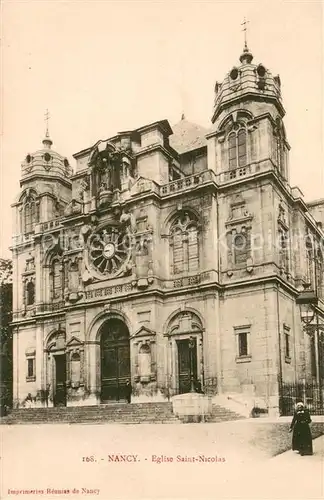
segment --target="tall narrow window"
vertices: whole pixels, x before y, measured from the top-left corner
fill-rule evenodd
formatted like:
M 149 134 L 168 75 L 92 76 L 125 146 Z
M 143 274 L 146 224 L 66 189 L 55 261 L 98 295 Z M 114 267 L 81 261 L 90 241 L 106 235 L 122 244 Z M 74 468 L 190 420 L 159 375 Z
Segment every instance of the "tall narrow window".
M 240 326 L 234 327 L 234 331 L 236 338 L 236 362 L 247 362 L 251 361 L 250 342 L 250 325 Z
M 172 271 L 173 274 L 179 274 L 198 271 L 199 267 L 199 240 L 197 223 L 192 215 L 185 213 L 178 217 L 173 224 L 171 228 L 171 240 L 170 238 Z
M 289 338 L 289 334 L 287 333 L 285 333 L 285 355 L 288 357 L 290 357 L 290 349 Z
M 290 352 L 290 329 L 285 324 L 284 327 L 284 334 L 285 350 L 285 354 L 286 362 L 289 362 L 290 360 L 291 353 Z
M 232 169 L 247 165 L 247 144 L 246 146 L 247 138 L 246 129 L 242 127 L 238 127 L 236 131 L 231 132 L 228 137 L 228 146 L 229 168 Z
M 236 168 L 237 166 L 237 161 L 236 152 L 237 154 L 236 147 L 236 136 L 235 132 L 232 132 L 229 136 L 228 141 L 229 161 L 229 168 Z
M 240 332 L 238 335 L 238 345 L 239 351 L 238 353 L 240 357 L 243 356 L 247 356 L 248 354 L 248 333 L 246 332 Z
M 195 225 L 191 225 L 188 229 L 188 268 L 189 272 L 198 270 L 198 233 L 197 228 Z
M 179 274 L 183 272 L 184 271 L 184 267 L 183 244 L 183 236 L 182 232 L 180 228 L 176 228 L 173 233 L 173 270 L 174 274 Z
M 36 221 L 36 207 L 35 202 L 32 198 L 25 202 L 24 209 L 24 232 L 28 234 L 28 233 L 32 232 L 33 228 L 33 225 Z
M 27 305 L 33 305 L 35 300 L 35 286 L 33 282 L 28 282 L 27 285 L 26 289 L 27 295 Z
M 34 376 L 34 358 L 28 358 L 27 361 L 27 377 L 29 377 L 29 378 Z
M 238 133 L 238 167 L 246 165 L 247 162 L 246 157 L 246 132 L 244 129 L 240 129 Z

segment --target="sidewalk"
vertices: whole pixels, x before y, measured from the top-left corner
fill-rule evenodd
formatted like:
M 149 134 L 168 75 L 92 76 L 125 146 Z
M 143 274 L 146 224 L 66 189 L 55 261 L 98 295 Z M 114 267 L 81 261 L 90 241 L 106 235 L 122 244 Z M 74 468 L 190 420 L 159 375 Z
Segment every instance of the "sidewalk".
M 310 463 L 314 466 L 314 461 L 321 462 L 324 468 L 324 435 L 323 435 L 313 440 L 313 452 L 314 452 L 313 456 L 301 456 L 297 453 L 296 453 L 291 450 L 289 450 L 281 454 L 271 458 L 270 460 L 279 463 L 279 462 L 283 464 L 288 463 L 293 465 L 302 464 L 304 465 Z M 324 474 L 324 469 L 321 473 Z
M 264 461 L 260 461 L 253 466 L 253 468 L 248 467 L 242 468 L 240 476 L 233 482 L 225 493 L 221 498 L 225 499 L 256 500 L 287 500 L 324 499 L 324 436 L 321 436 L 313 441 L 314 456 L 301 456 L 290 450 Z
M 291 416 L 282 416 L 272 417 L 264 416 L 266 417 L 253 418 L 251 417 L 240 420 L 234 421 L 239 423 L 243 422 L 264 423 L 291 423 L 293 417 Z M 324 415 L 311 415 L 312 423 L 320 423 L 324 424 Z M 324 426 L 323 429 L 324 431 Z

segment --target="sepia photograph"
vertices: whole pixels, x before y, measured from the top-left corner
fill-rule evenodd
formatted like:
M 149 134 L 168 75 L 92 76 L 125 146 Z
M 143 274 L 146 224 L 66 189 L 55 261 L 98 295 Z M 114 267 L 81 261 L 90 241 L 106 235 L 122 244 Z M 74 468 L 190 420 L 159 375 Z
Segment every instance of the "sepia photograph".
M 16 498 L 131 500 L 320 499 L 324 497 L 324 133 L 323 1 L 239 0 L 1 0 L 0 321 L 0 500 Z

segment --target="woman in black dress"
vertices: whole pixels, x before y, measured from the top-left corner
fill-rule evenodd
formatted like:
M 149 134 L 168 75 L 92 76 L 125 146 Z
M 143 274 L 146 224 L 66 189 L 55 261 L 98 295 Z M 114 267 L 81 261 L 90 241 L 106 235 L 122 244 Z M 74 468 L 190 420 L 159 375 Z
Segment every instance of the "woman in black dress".
M 312 437 L 309 425 L 311 422 L 311 418 L 308 410 L 302 402 L 298 402 L 296 407 L 289 431 L 289 432 L 293 431 L 292 442 L 292 450 L 299 452 L 300 456 L 308 455 L 312 455 L 313 453 Z

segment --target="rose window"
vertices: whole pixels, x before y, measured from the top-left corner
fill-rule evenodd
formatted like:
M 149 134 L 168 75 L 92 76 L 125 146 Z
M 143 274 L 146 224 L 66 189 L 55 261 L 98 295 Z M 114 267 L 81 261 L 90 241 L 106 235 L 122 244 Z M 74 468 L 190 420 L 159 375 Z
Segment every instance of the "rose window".
M 98 230 L 89 237 L 88 244 L 88 265 L 100 278 L 105 277 L 112 277 L 121 274 L 129 268 L 129 262 L 131 254 L 131 245 L 130 238 L 127 232 L 121 230 L 117 227 L 108 226 Z

